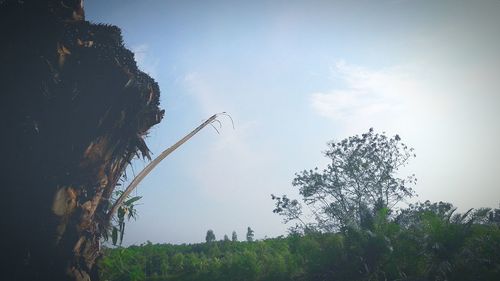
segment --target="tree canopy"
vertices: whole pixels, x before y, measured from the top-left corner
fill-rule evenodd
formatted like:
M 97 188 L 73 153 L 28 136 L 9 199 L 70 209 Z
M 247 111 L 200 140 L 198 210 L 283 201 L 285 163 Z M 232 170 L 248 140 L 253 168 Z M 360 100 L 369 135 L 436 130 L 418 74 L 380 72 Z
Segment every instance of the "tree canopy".
M 0 191 L 2 198 L 9 198 L 1 206 L 1 212 L 8 215 L 1 220 L 4 238 L 0 240 L 2 251 L 8 258 L 1 271 L 3 280 L 97 280 L 95 261 L 100 257 L 100 240 L 109 235 L 117 242 L 118 230 L 123 230 L 123 219 L 130 208 L 122 209 L 114 222 L 110 219 L 114 213 L 110 211 L 113 196 L 133 158 L 140 155 L 150 157 L 145 138 L 149 129 L 162 120 L 165 111 L 159 108 L 160 90 L 155 80 L 138 68 L 133 52 L 126 48 L 119 28 L 111 25 L 95 24 L 85 20 L 82 0 L 2 0 L 0 4 L 0 82 L 2 93 L 0 105 L 1 129 L 6 133 L 1 141 L 4 167 L 1 174 L 3 187 Z M 110 224 L 117 226 L 110 234 Z
M 247 242 L 252 242 L 254 239 L 254 230 L 253 230 L 249 227 L 248 226 L 247 231 L 246 238 Z
M 212 231 L 211 229 L 207 231 L 206 236 L 206 241 L 207 243 L 211 243 L 215 241 L 216 239 L 213 229 Z
M 411 224 L 400 225 L 398 220 L 388 219 L 387 213 L 379 212 L 370 231 L 362 229 L 351 229 L 347 231 L 335 233 L 309 233 L 305 235 L 292 235 L 250 242 L 234 242 L 216 241 L 211 244 L 202 243 L 177 245 L 148 243 L 138 246 L 105 250 L 105 256 L 101 263 L 101 280 L 120 281 L 134 280 L 159 281 L 187 281 L 204 280 L 230 281 L 235 280 L 259 281 L 376 280 L 456 280 L 460 281 L 473 280 L 500 280 L 500 231 L 498 221 L 490 220 L 491 215 L 500 213 L 499 209 L 484 211 L 480 209 L 462 214 L 453 214 L 462 220 L 448 219 L 447 214 L 455 208 L 449 203 L 430 203 L 426 202 L 406 209 L 406 214 L 410 214 L 415 218 Z
M 323 171 L 316 168 L 297 173 L 293 181 L 293 186 L 298 188 L 304 204 L 308 206 L 314 221 L 310 222 L 306 217 L 301 203 L 297 199 L 292 200 L 285 195 L 280 197 L 272 195 L 276 205 L 274 212 L 284 216 L 285 222 L 297 221 L 296 230 L 314 230 L 331 232 L 347 226 L 360 227 L 378 211 L 385 208 L 392 211 L 399 202 L 414 195 L 412 187 L 416 181 L 415 174 L 403 178 L 399 176 L 399 170 L 408 163 L 411 158 L 415 157 L 414 150 L 402 142 L 398 134 L 390 138 L 384 134 L 376 133 L 372 128 L 366 133 L 349 137 L 338 142 L 332 141 L 328 143 L 328 149 L 325 154 L 331 161 Z

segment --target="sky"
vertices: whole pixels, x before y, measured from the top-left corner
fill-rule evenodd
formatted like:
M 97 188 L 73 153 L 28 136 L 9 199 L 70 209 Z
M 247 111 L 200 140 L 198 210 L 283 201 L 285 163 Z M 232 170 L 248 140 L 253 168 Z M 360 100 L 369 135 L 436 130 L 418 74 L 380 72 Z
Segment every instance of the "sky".
M 207 230 L 212 228 L 218 240 L 236 230 L 240 240 L 244 239 L 248 225 L 254 230 L 256 239 L 286 235 L 287 227 L 273 211 L 271 194 L 299 196 L 291 183 L 295 173 L 307 169 L 326 166 L 329 160 L 323 156 L 327 142 L 366 132 L 371 127 L 390 136 L 399 134 L 404 142 L 415 149 L 417 156 L 402 172 L 416 174 L 419 183 L 414 187 L 418 196 L 409 202 L 430 200 L 451 202 L 461 210 L 476 207 L 500 207 L 500 123 L 500 27 L 500 0 L 462 1 L 458 0 L 300 1 L 246 1 L 86 0 L 86 20 L 98 23 L 114 24 L 122 29 L 125 45 L 134 52 L 139 67 L 158 81 L 161 92 L 161 107 L 167 110 L 164 120 L 152 129 L 146 141 L 154 155 L 159 154 L 214 113 L 228 112 L 234 121 L 234 130 L 229 119 L 221 118 L 220 135 L 210 127 L 204 130 L 162 162 L 138 187 L 136 194 L 141 196 L 137 220 L 128 223 L 123 245 L 140 244 L 148 240 L 154 243 L 194 243 L 204 241 Z M 138 158 L 127 172 L 129 180 L 148 163 Z

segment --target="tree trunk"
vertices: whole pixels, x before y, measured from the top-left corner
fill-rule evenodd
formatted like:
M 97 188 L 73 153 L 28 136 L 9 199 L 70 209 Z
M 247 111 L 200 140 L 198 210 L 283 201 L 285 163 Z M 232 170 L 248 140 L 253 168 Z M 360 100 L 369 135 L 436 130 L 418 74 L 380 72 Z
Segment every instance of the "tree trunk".
M 149 158 L 148 151 L 143 139 L 148 129 L 162 120 L 164 111 L 159 109 L 159 88 L 155 81 L 138 69 L 132 53 L 123 46 L 120 30 L 116 26 L 90 24 L 85 19 L 81 0 L 0 1 L 0 51 L 1 127 L 2 167 L 1 208 L 2 256 L 8 260 L 1 263 L 0 280 L 98 280 L 95 263 L 100 254 L 99 242 L 109 229 L 107 218 L 110 206 L 110 197 L 130 160 L 139 153 Z

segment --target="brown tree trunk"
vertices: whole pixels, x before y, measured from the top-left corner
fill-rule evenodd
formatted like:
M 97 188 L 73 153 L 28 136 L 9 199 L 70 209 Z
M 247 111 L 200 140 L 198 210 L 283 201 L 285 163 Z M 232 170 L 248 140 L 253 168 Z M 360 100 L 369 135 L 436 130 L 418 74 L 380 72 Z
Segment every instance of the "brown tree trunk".
M 148 129 L 162 119 L 164 111 L 159 109 L 159 88 L 153 79 L 137 69 L 132 53 L 123 46 L 120 30 L 115 26 L 91 24 L 85 20 L 81 0 L 11 1 L 0 1 L 0 89 L 1 93 L 0 114 L 2 158 L 0 215 L 2 255 L 6 260 L 1 263 L 0 280 L 94 280 L 98 279 L 95 263 L 100 254 L 99 243 L 109 226 L 107 219 L 111 196 L 126 166 L 137 153 L 148 156 L 148 150 L 143 139 Z

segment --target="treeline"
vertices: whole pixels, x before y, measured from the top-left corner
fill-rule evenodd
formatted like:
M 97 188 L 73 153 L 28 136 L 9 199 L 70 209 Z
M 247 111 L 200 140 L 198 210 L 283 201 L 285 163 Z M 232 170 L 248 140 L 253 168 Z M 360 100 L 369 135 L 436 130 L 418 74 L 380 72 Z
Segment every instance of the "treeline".
M 155 244 L 149 243 L 125 248 L 105 249 L 105 255 L 100 264 L 102 280 L 116 281 L 135 280 L 205 280 L 267 280 L 271 281 L 288 280 L 408 280 L 500 280 L 500 209 L 484 209 L 472 210 L 463 214 L 457 214 L 451 204 L 426 202 L 412 206 L 392 216 L 387 208 L 380 210 L 361 227 L 347 227 L 335 233 L 313 232 L 251 242 L 221 241 L 188 245 Z
M 426 202 L 415 204 L 403 209 L 395 207 L 415 195 L 416 175 L 400 177 L 399 169 L 407 164 L 410 159 L 416 157 L 413 149 L 402 143 L 398 134 L 390 138 L 371 129 L 367 133 L 350 137 L 338 142 L 330 142 L 324 155 L 332 161 L 324 170 L 316 168 L 297 173 L 292 184 L 299 191 L 300 199 L 271 195 L 276 204 L 273 212 L 282 216 L 285 223 L 295 222 L 289 236 L 253 241 L 253 230 L 248 228 L 246 242 L 230 241 L 228 236 L 217 242 L 213 230 L 207 231 L 206 243 L 190 245 L 154 245 L 150 243 L 127 248 L 107 249 L 101 264 L 101 280 L 118 281 L 132 280 L 219 281 L 273 281 L 288 280 L 303 281 L 342 280 L 350 281 L 364 280 L 368 281 L 389 280 L 412 281 L 437 280 L 500 280 L 500 209 L 482 208 L 459 214 L 451 204 Z M 308 216 L 308 209 L 313 216 Z

